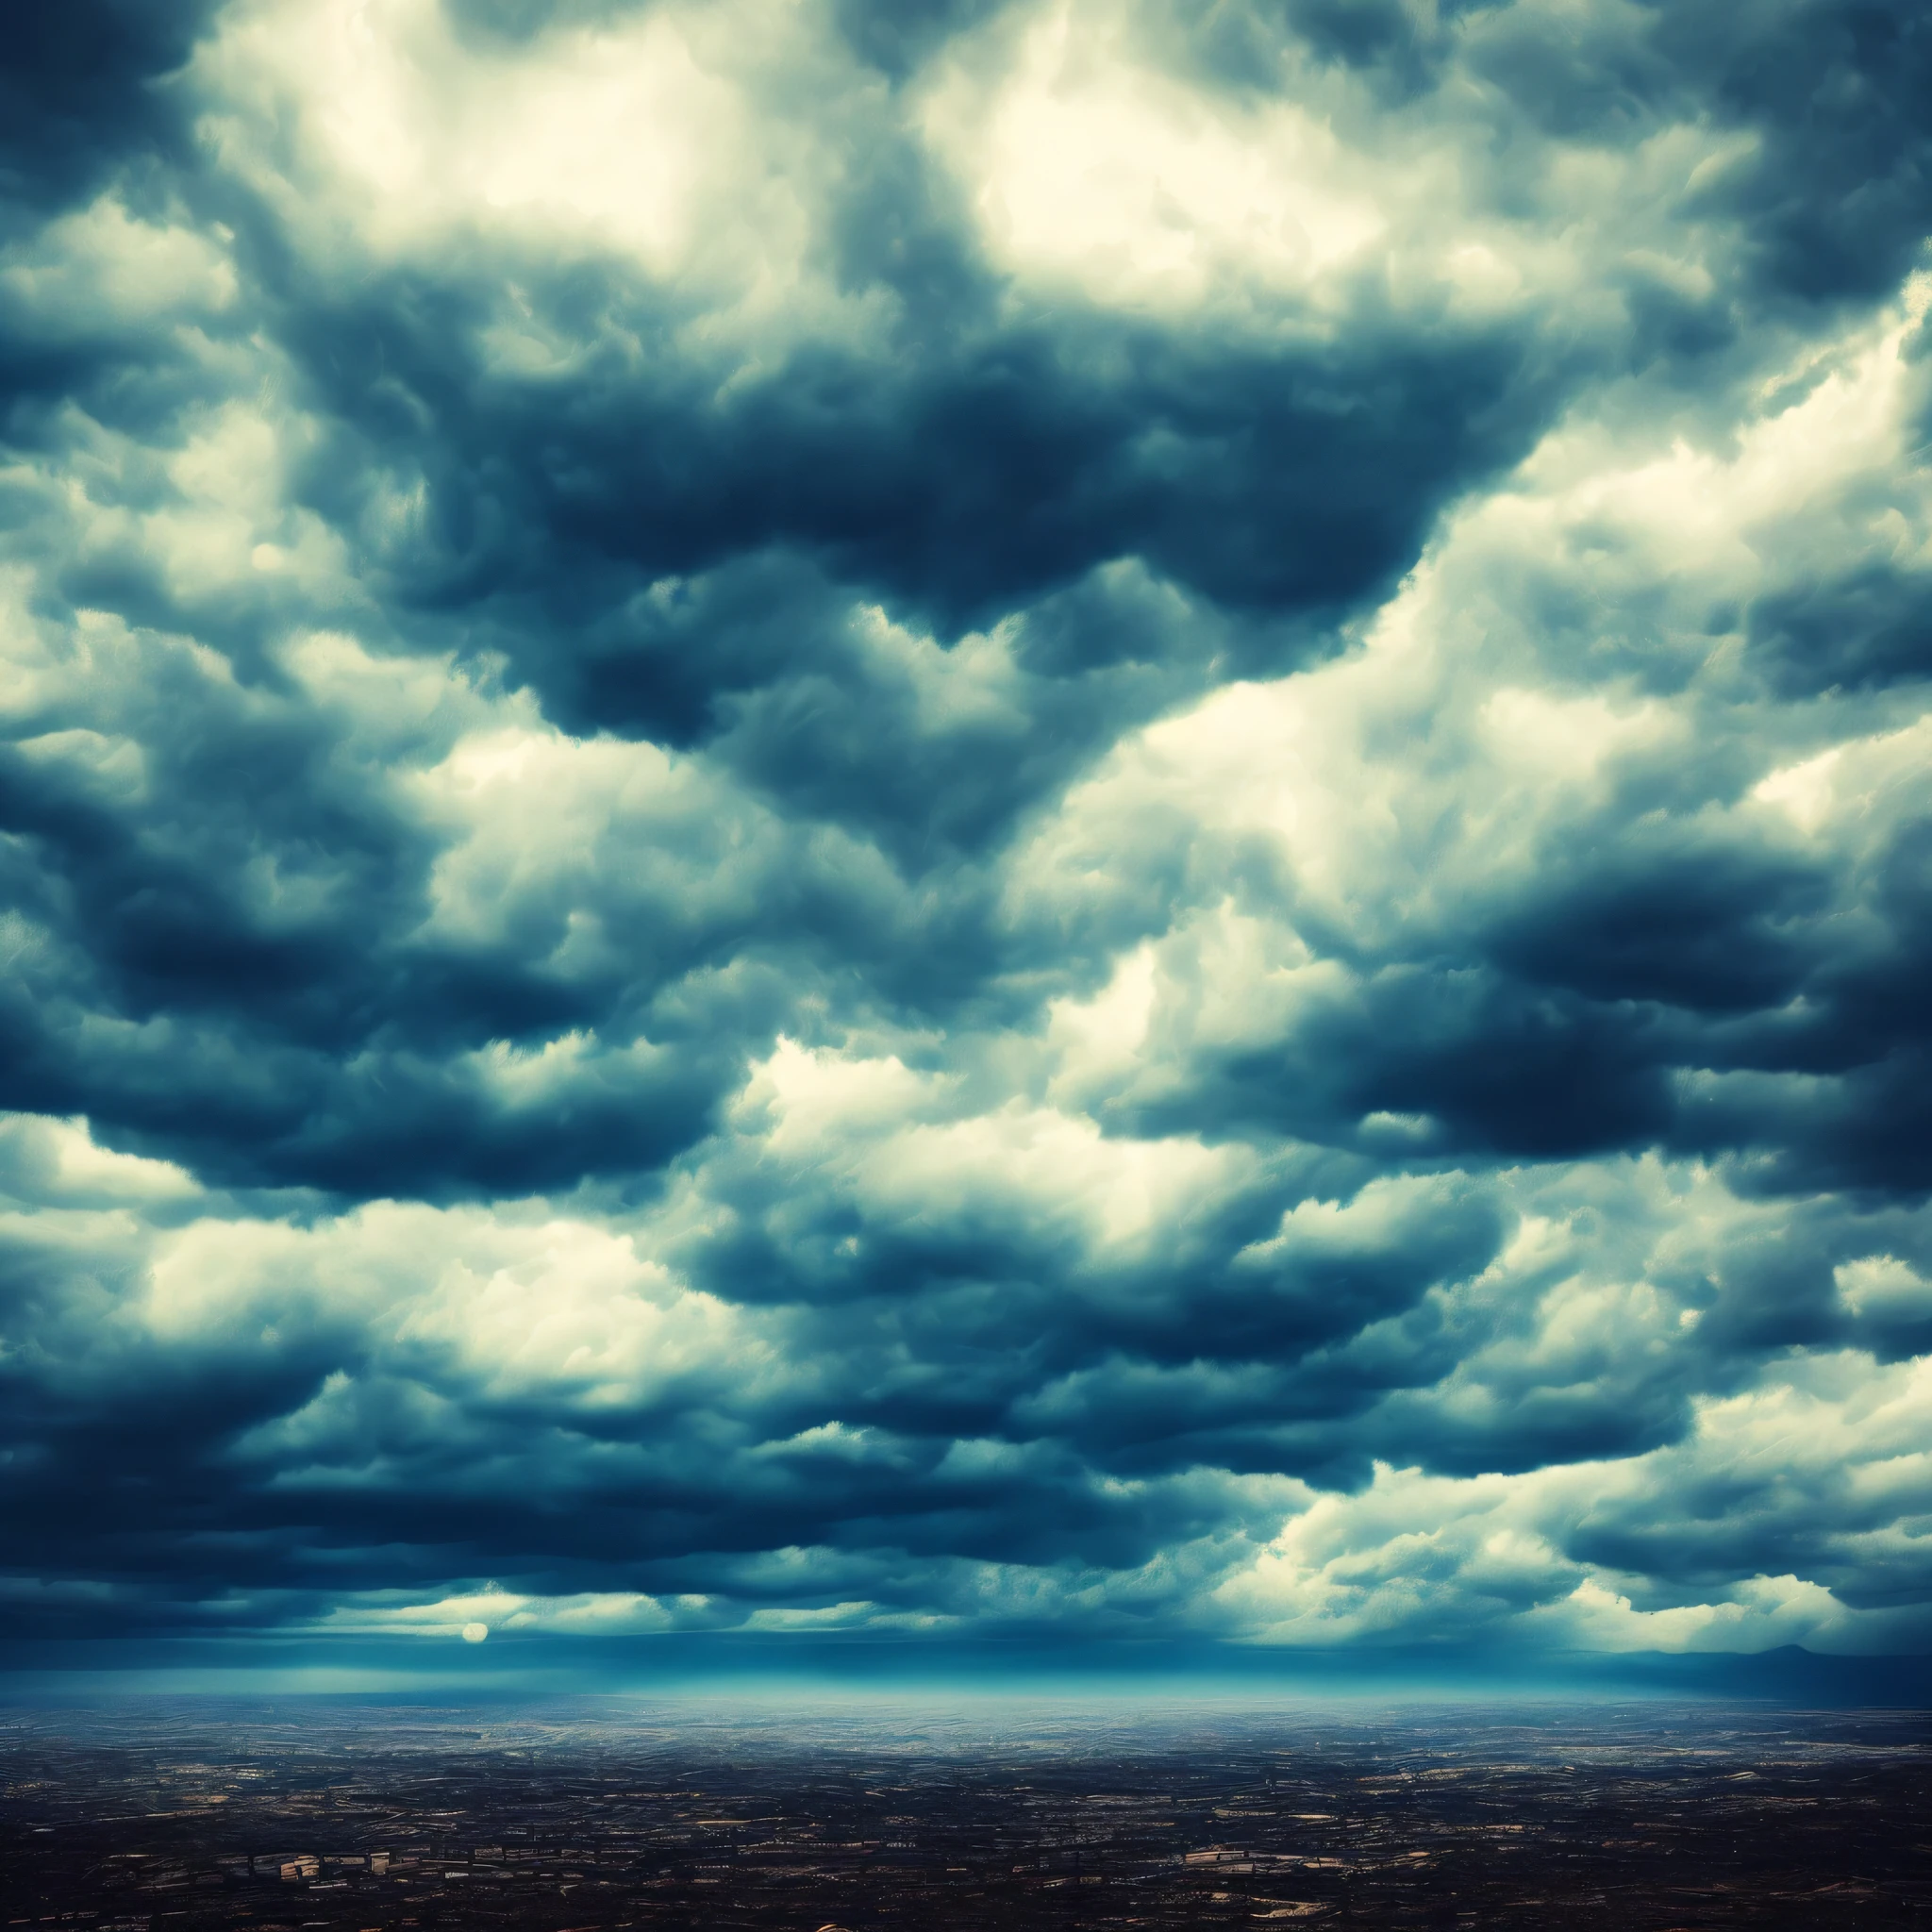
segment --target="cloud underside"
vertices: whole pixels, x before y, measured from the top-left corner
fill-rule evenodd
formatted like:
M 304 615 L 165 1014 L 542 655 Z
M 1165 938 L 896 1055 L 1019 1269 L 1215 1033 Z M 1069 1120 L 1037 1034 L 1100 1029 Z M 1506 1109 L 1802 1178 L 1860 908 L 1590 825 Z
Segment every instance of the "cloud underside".
M 1932 1638 L 1932 473 L 1927 454 L 1932 37 L 1910 6 L 963 4 L 250 0 L 159 8 L 90 0 L 48 20 L 4 81 L 0 477 L 0 1450 L 7 1471 L 0 1627 L 18 1633 L 1043 1629 L 1331 1644 L 1481 1639 L 1601 1648 L 1922 1649 Z

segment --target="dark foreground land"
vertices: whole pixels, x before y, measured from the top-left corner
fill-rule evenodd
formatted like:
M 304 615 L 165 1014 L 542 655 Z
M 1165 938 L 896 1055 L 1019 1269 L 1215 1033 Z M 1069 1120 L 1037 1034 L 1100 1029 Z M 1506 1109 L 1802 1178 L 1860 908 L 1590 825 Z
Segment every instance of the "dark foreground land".
M 504 1710 L 407 1708 L 294 1699 L 271 1706 L 147 1701 L 119 1712 L 0 1711 L 0 1923 L 156 1932 L 234 1926 L 432 1932 L 459 1928 L 849 1928 L 1246 1927 L 1300 1922 L 1368 1927 L 1932 1927 L 1932 1727 L 1923 1716 L 1675 1707 L 1169 1708 L 964 1705 L 946 1714 L 881 1706 L 724 1707 L 591 1700 Z

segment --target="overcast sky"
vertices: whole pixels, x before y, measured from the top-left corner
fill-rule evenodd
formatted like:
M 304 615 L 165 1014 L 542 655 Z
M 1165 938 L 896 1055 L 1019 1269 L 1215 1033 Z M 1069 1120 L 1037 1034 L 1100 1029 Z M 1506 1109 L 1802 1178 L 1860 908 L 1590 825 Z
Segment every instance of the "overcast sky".
M 0 87 L 0 1623 L 15 1636 L 292 1633 L 859 1629 L 1630 1650 L 1932 1649 L 1932 22 L 1916 0 L 65 0 L 9 18 Z

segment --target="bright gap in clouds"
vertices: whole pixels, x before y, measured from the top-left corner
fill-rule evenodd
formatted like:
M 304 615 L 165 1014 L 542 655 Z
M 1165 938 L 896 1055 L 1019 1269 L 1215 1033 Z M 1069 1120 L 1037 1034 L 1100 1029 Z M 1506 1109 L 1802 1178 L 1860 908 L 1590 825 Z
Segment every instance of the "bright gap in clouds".
M 1924 456 L 1932 60 L 1910 8 L 1578 5 L 1333 9 L 1142 5 L 250 0 L 160 8 L 142 30 L 93 0 L 8 142 L 0 879 L 0 1363 L 9 1639 L 506 1652 L 513 1645 L 1140 1643 L 1356 1657 L 1923 1652 L 1932 1641 L 1932 1120 L 1926 1115 L 1932 499 Z

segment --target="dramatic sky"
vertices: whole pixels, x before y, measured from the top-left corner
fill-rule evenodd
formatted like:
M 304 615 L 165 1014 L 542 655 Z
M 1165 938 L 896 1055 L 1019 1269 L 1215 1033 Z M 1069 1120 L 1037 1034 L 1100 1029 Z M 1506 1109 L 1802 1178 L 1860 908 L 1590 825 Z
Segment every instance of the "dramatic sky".
M 68 0 L 10 14 L 0 82 L 0 1612 L 13 1636 L 384 1633 L 842 1630 L 1597 1649 L 1932 1649 L 1932 21 L 1913 0 Z

